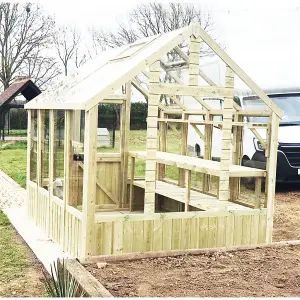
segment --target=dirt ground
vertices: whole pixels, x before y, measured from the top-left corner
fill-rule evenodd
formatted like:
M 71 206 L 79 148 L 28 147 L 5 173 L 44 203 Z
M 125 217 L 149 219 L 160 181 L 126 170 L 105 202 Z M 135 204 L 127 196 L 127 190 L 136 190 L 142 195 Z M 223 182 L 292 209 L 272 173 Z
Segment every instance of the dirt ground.
M 16 278 L 11 279 L 5 279 L 6 277 L 4 273 L 0 278 L 0 297 L 10 298 L 13 297 L 46 297 L 47 295 L 44 282 L 44 277 L 42 271 L 43 266 L 42 265 L 28 246 L 25 242 L 13 228 L 13 234 L 15 235 L 17 244 L 18 244 L 25 248 L 27 256 L 28 261 L 28 265 L 25 271 L 21 276 L 17 275 Z M 3 271 L 0 270 L 0 275 Z
M 283 185 L 277 187 L 276 196 L 275 206 L 274 223 L 273 240 L 276 241 L 291 240 L 295 240 L 300 239 L 300 186 L 294 185 Z
M 121 262 L 107 265 L 105 269 L 99 269 L 94 264 L 86 267 L 115 297 L 300 297 L 300 246 L 287 246 L 279 248 L 269 248 L 244 251 L 222 253 L 218 252 L 209 255 L 173 257 L 153 259 L 146 259 L 133 262 Z
M 300 297 L 300 246 L 286 246 L 279 248 L 270 248 L 224 253 L 217 252 L 209 255 L 173 257 L 154 259 L 146 259 L 132 262 L 109 263 L 105 269 L 98 269 L 96 265 L 90 265 L 86 267 L 115 297 Z M 278 186 L 276 194 L 273 240 L 278 241 L 300 239 L 300 186 Z

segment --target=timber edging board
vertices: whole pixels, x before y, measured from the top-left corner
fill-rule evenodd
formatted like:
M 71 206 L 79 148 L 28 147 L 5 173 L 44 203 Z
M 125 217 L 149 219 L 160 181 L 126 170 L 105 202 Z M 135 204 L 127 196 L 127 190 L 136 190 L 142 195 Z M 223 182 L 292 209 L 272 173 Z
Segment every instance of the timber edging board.
M 154 251 L 134 253 L 123 254 L 117 255 L 105 255 L 91 256 L 84 258 L 80 258 L 78 259 L 81 264 L 93 264 L 103 262 L 111 262 L 132 261 L 153 258 L 151 259 L 166 257 L 174 257 L 188 255 L 197 255 L 217 253 L 224 252 L 231 252 L 253 250 L 258 249 L 283 247 L 300 245 L 300 240 L 293 240 L 289 241 L 285 241 L 275 242 L 270 244 L 264 243 L 256 245 L 235 246 L 229 247 L 214 248 L 198 249 L 176 250 L 162 251 Z
M 81 288 L 84 292 L 85 293 L 84 297 L 99 298 L 110 298 L 114 296 L 95 278 L 95 277 L 86 270 L 82 264 L 75 259 L 66 259 L 65 261 L 65 265 L 67 270 L 75 279 L 78 283 Z

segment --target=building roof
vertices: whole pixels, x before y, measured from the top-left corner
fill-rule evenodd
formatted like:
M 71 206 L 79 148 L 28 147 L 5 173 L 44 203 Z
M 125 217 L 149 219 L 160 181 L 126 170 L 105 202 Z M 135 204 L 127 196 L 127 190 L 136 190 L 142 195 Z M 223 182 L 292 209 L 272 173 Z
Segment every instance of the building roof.
M 193 32 L 193 27 L 189 26 L 184 28 L 161 35 L 158 35 L 136 41 L 135 43 L 110 50 L 100 54 L 97 58 L 91 61 L 78 72 L 60 80 L 54 88 L 47 92 L 42 94 L 29 103 L 24 106 L 28 109 L 77 109 L 88 110 L 119 88 L 139 73 L 158 60 L 169 51 L 179 44 L 185 41 Z
M 189 26 L 178 30 L 136 41 L 135 43 L 127 45 L 104 52 L 74 73 L 66 77 L 62 77 L 52 89 L 40 95 L 25 105 L 26 109 L 86 110 L 87 111 L 107 98 L 127 82 L 131 80 L 140 73 L 144 71 L 157 60 L 161 60 L 165 55 L 177 46 L 189 40 L 191 35 L 201 38 L 234 72 L 249 88 L 265 102 L 267 106 L 277 114 L 280 118 L 283 117 L 283 113 L 267 96 L 259 87 L 219 46 L 201 27 L 199 23 L 194 23 Z
M 31 81 L 32 80 L 28 78 L 23 80 L 12 83 L 0 96 L 0 108 L 4 106 L 14 100 L 14 99 L 18 94 L 22 94 L 28 102 L 34 98 L 41 93 L 40 89 Z

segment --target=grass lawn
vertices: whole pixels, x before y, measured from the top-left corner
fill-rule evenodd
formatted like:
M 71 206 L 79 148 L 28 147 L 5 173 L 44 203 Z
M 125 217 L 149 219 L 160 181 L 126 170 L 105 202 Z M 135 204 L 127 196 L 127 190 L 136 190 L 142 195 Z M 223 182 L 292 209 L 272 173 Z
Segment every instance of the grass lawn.
M 26 187 L 26 152 L 27 142 L 18 142 L 14 144 L 10 143 L 0 143 L 0 168 L 23 187 Z M 129 139 L 129 150 L 146 150 L 146 130 L 134 130 L 130 132 Z M 170 130 L 167 136 L 167 151 L 171 153 L 180 153 L 180 134 Z M 145 173 L 145 161 L 136 158 L 135 175 L 138 176 L 143 176 Z M 178 169 L 174 166 L 166 166 L 166 177 L 170 179 L 177 180 L 179 175 Z M 115 148 L 98 148 L 99 152 L 119 152 L 120 138 L 119 131 L 116 131 L 116 139 Z M 202 174 L 194 172 L 192 172 L 192 185 L 200 187 L 202 186 Z M 216 177 L 212 177 L 211 192 L 216 193 Z M 242 186 L 242 193 L 245 193 L 245 197 L 252 196 L 252 192 L 246 190 L 244 186 Z
M 19 142 L 17 143 L 0 143 L 0 169 L 6 173 L 24 188 L 25 188 L 26 184 L 26 166 L 27 142 Z
M 25 136 L 26 138 L 27 134 L 27 129 L 13 129 L 9 131 L 9 136 Z M 6 130 L 5 135 L 7 135 L 7 131 Z
M 21 142 L 11 143 L 5 142 L 7 143 L 0 143 L 0 169 L 6 173 L 18 183 L 25 188 L 26 184 L 26 164 L 27 142 Z M 136 130 L 130 132 L 129 143 L 129 150 L 146 150 L 146 130 Z M 174 153 L 180 153 L 180 136 L 172 131 L 168 132 L 168 151 Z M 115 148 L 99 148 L 98 151 L 103 152 L 119 152 L 120 139 L 119 130 L 116 133 L 116 141 Z M 136 169 L 136 175 L 139 176 L 143 175 L 145 170 L 145 162 L 141 160 L 137 160 Z M 176 168 L 168 166 L 166 172 L 167 170 L 167 176 L 172 179 L 178 179 L 178 172 Z
M 41 280 L 43 280 L 43 276 L 40 265 L 26 245 L 17 234 L 11 225 L 4 213 L 0 211 L 0 251 L 1 255 L 0 264 L 0 297 L 41 297 L 46 295 L 44 284 Z

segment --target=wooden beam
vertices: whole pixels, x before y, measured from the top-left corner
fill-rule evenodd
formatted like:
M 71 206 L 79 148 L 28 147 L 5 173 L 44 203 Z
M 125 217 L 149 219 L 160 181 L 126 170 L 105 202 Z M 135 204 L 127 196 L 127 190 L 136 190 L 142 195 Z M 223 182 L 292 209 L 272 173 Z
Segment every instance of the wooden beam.
M 155 213 L 155 196 L 156 174 L 156 159 L 157 137 L 157 126 L 158 106 L 160 98 L 160 93 L 155 91 L 153 88 L 153 85 L 158 84 L 160 79 L 160 61 L 157 61 L 150 66 L 149 92 L 148 107 L 147 129 L 146 162 L 145 182 L 146 180 L 145 194 L 144 213 Z
M 261 207 L 261 193 L 262 183 L 262 179 L 261 177 L 257 177 L 255 180 L 255 203 L 254 208 L 256 209 L 260 209 Z
M 89 256 L 94 254 L 94 244 L 95 236 L 94 238 L 95 222 L 94 224 L 95 216 L 95 207 L 97 195 L 96 194 L 96 170 L 97 166 L 95 162 L 96 161 L 97 143 L 97 133 L 98 111 L 98 106 L 94 106 L 91 110 L 85 112 L 85 125 L 84 158 L 83 191 L 83 200 L 82 223 L 82 245 L 81 256 Z
M 234 90 L 232 88 L 216 87 L 210 87 L 188 86 L 183 84 L 157 83 L 153 85 L 153 92 L 158 93 L 156 94 L 173 95 L 187 96 L 200 97 L 200 96 L 207 97 L 216 97 L 221 98 L 228 97 L 233 94 Z
M 55 123 L 54 110 L 50 110 L 49 113 L 49 183 L 48 187 L 49 191 L 49 196 L 50 202 L 52 201 L 53 197 L 53 186 L 55 173 L 54 172 L 55 168 L 54 170 L 55 160 L 54 162 L 55 156 L 55 148 L 56 132 L 55 128 L 56 124 Z M 49 225 L 52 221 L 53 217 L 53 211 L 51 205 L 49 208 Z M 51 226 L 49 226 L 49 230 L 48 234 L 50 234 L 51 228 Z
M 159 140 L 159 150 L 163 152 L 166 152 L 167 150 L 167 130 L 168 125 L 164 123 L 159 123 L 159 131 L 160 135 Z M 163 164 L 158 164 L 158 170 L 157 179 L 160 180 L 164 179 L 165 177 L 165 165 Z M 162 111 L 159 112 L 160 116 L 160 117 L 164 118 L 165 116 L 164 112 Z
M 108 188 L 102 183 L 100 181 L 97 177 L 96 180 L 96 185 L 111 199 L 115 204 L 119 204 L 119 202 L 117 196 L 116 196 L 108 190 Z M 78 162 L 78 166 L 80 166 L 84 171 L 84 164 L 82 162 Z M 97 207 L 96 205 L 95 207 Z
M 191 171 L 189 170 L 185 170 L 185 212 L 189 211 L 189 207 L 191 192 Z
M 216 86 L 217 84 L 214 83 L 199 67 L 199 74 L 202 78 L 204 80 L 210 85 L 212 86 Z M 174 49 L 188 64 L 190 63 L 189 56 L 184 53 L 177 45 Z
M 133 157 L 131 157 L 131 165 L 130 182 L 129 199 L 129 210 L 132 211 L 133 211 L 133 205 L 134 189 L 133 191 L 134 187 L 133 184 L 134 180 L 135 168 L 135 158 Z
M 199 25 L 194 25 L 198 27 L 197 28 L 198 33 L 202 40 L 221 58 L 246 85 L 273 111 L 274 111 L 277 116 L 281 119 L 283 118 L 284 114 L 282 110 L 278 108 L 278 106 L 272 101 L 270 99 L 260 87 L 241 69 L 229 56 Z
M 30 177 L 32 167 L 31 164 L 31 151 L 32 147 L 33 123 L 33 119 L 34 111 L 32 110 L 28 110 L 27 113 L 28 118 L 27 123 L 28 121 L 27 130 L 27 171 L 26 175 L 27 181 L 26 183 L 27 187 L 27 191 L 28 189 L 28 183 L 31 179 Z
M 264 149 L 266 148 L 266 144 L 264 140 L 261 136 L 257 131 L 255 128 L 250 128 L 250 129 L 254 135 L 261 144 Z
M 64 195 L 63 199 L 64 203 L 64 209 L 65 211 L 67 205 L 69 205 L 73 206 L 77 204 L 71 201 L 70 196 L 71 171 L 72 151 L 72 142 L 73 130 L 74 128 L 72 123 L 72 111 L 68 110 L 66 111 L 65 112 L 65 120 L 64 141 Z
M 170 123 L 168 123 L 168 125 L 171 129 L 173 131 L 176 133 L 178 133 L 179 132 L 174 124 Z
M 125 117 L 124 125 L 124 129 L 122 132 L 123 136 L 124 134 L 123 141 L 124 139 L 123 148 L 121 154 L 121 160 L 123 160 L 122 169 L 121 168 L 122 176 L 122 196 L 120 200 L 121 202 L 121 206 L 119 207 L 123 207 L 128 206 L 127 191 L 128 166 L 128 147 L 130 135 L 130 122 L 131 100 L 132 91 L 131 87 L 131 83 L 130 81 L 125 85 L 126 91 L 126 101 L 124 101 L 125 111 L 125 116 L 122 116 L 122 118 Z
M 43 163 L 43 151 L 44 143 L 43 145 L 44 139 L 44 131 L 45 111 L 43 110 L 38 110 L 37 115 L 38 119 L 37 142 L 37 183 L 39 187 L 42 187 Z
M 279 118 L 274 111 L 272 115 L 271 128 L 270 153 L 268 165 L 266 183 L 267 181 L 267 217 L 266 240 L 267 243 L 272 243 L 273 223 L 274 205 L 275 201 L 275 197 L 276 175 L 277 157 L 278 145 Z
M 222 147 L 220 167 L 220 172 L 219 195 L 219 200 L 228 201 L 230 197 L 229 176 L 229 171 L 231 162 L 230 153 L 231 155 L 232 146 L 231 135 L 232 131 L 233 101 L 234 93 L 232 92 L 231 96 L 226 97 L 224 100 L 224 111 L 223 118 L 222 139 Z M 233 91 L 234 85 L 234 73 L 230 67 L 226 65 L 226 72 L 225 79 L 226 87 Z

